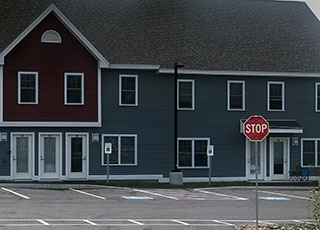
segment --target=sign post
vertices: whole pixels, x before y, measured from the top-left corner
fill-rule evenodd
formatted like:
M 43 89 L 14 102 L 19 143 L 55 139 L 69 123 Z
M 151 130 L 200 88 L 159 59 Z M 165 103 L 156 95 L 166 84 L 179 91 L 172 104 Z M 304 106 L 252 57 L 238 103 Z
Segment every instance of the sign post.
M 256 116 L 251 116 L 244 122 L 243 127 L 243 132 L 246 137 L 252 142 L 255 142 L 255 176 L 256 196 L 256 230 L 258 230 L 258 223 L 259 217 L 258 213 L 259 209 L 258 202 L 258 142 L 262 142 L 267 136 L 269 133 L 269 123 L 261 116 L 260 116 L 254 115 Z
M 212 145 L 208 145 L 207 148 L 207 155 L 209 158 L 209 185 L 211 185 L 211 167 L 212 163 L 211 160 L 212 162 L 212 157 L 214 154 L 214 146 Z
M 104 151 L 107 156 L 107 184 L 109 184 L 109 156 L 112 152 L 112 144 L 110 143 L 105 143 L 105 146 Z

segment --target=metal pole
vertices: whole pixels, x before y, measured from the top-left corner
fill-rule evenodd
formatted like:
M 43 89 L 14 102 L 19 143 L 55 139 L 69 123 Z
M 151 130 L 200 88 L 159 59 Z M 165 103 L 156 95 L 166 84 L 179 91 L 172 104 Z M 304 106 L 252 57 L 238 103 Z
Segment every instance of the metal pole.
M 174 152 L 174 166 L 173 171 L 176 172 L 178 171 L 177 164 L 177 140 L 178 130 L 178 126 L 177 121 L 178 123 L 177 106 L 177 74 L 178 64 L 176 63 L 174 63 L 174 85 L 173 83 L 174 89 L 174 103 L 173 107 L 174 113 Z
M 109 184 L 109 155 L 111 154 L 107 154 L 107 184 Z
M 211 158 L 213 157 L 209 156 L 209 185 L 211 185 Z
M 255 175 L 256 185 L 255 183 L 256 187 L 256 230 L 258 230 L 258 217 L 259 219 L 258 212 L 258 143 L 259 142 L 255 141 Z

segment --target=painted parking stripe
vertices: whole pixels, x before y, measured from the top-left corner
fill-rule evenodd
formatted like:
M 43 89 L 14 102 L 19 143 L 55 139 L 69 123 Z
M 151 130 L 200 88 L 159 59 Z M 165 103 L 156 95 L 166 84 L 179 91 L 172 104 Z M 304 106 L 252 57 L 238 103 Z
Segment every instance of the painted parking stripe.
M 182 221 L 176 220 L 170 220 L 172 221 L 186 226 L 189 226 L 190 224 Z
M 175 200 L 179 200 L 178 198 L 174 197 L 161 194 L 148 191 L 144 190 L 136 189 L 132 189 L 135 191 L 148 194 L 156 196 L 158 196 L 166 198 Z
M 41 223 L 42 223 L 42 224 L 47 226 L 50 225 L 50 224 L 43 220 L 39 219 L 36 220 Z
M 219 196 L 232 198 L 238 200 L 249 200 L 246 198 L 235 196 L 223 194 L 210 191 L 206 191 L 201 189 L 193 189 L 196 191 L 204 193 L 211 194 Z
M 303 223 L 303 221 L 299 220 L 292 220 L 295 222 L 299 223 Z
M 1 189 L 8 192 L 16 195 L 25 199 L 30 200 L 30 197 L 28 197 L 24 195 L 21 194 L 9 189 L 2 187 Z
M 93 194 L 79 190 L 71 188 L 69 188 L 69 190 L 83 194 L 89 196 L 104 200 L 106 200 L 106 198 L 104 197 Z
M 89 220 L 82 220 L 85 222 L 91 225 L 96 226 L 97 226 L 97 224 Z
M 129 221 L 136 224 L 141 226 L 145 224 L 142 223 L 134 220 L 128 219 L 128 221 Z
M 302 197 L 293 195 L 286 194 L 273 192 L 268 191 L 264 191 L 260 190 L 257 192 L 263 193 L 275 195 L 287 197 L 293 198 L 306 200 L 310 200 L 310 199 L 306 197 Z
M 217 223 L 229 226 L 235 226 L 235 225 L 224 221 L 218 220 L 211 220 Z

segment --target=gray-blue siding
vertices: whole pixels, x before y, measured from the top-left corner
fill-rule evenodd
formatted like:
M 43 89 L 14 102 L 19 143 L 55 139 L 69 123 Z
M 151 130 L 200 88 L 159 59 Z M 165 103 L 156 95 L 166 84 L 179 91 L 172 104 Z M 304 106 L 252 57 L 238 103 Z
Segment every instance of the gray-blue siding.
M 254 114 L 262 115 L 268 119 L 295 119 L 305 129 L 303 134 L 284 134 L 278 135 L 274 134 L 270 136 L 282 136 L 289 137 L 296 136 L 304 138 L 320 137 L 319 126 L 320 114 L 315 112 L 315 82 L 320 82 L 319 78 L 311 78 L 219 76 L 205 76 L 179 75 L 179 79 L 195 79 L 195 111 L 178 111 L 179 123 L 179 137 L 208 137 L 215 146 L 215 155 L 213 159 L 212 176 L 217 177 L 246 177 L 245 137 L 240 133 L 239 120 L 245 119 Z M 8 142 L 0 142 L 0 176 L 10 176 L 10 132 L 35 132 L 36 172 L 38 168 L 38 132 L 63 132 L 63 173 L 65 169 L 65 132 L 89 132 L 89 149 L 90 153 L 89 164 L 89 175 L 105 175 L 106 169 L 101 164 L 101 137 L 99 143 L 91 142 L 91 133 L 110 134 L 137 134 L 138 146 L 138 166 L 112 166 L 110 173 L 114 175 L 161 174 L 167 177 L 173 166 L 173 75 L 157 74 L 153 71 L 119 70 L 102 70 L 102 128 L 1 128 L 0 132 L 8 132 Z M 138 107 L 119 106 L 119 74 L 138 74 Z M 246 110 L 237 112 L 233 111 L 227 111 L 227 80 L 246 80 Z M 285 81 L 285 112 L 267 112 L 267 81 Z M 301 141 L 299 146 L 290 146 L 290 169 L 295 169 L 296 165 L 300 165 Z M 207 176 L 207 169 L 183 169 L 184 175 L 188 177 L 194 177 Z M 267 175 L 269 174 L 269 154 L 267 153 Z M 267 152 L 270 146 L 267 142 Z

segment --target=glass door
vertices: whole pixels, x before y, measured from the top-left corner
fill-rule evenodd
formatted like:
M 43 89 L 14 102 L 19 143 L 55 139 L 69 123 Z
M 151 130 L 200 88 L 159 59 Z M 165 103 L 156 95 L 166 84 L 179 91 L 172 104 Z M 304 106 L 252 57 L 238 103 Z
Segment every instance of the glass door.
M 285 180 L 287 179 L 288 159 L 287 161 L 288 156 L 287 145 L 287 140 L 285 139 L 271 139 L 271 146 L 270 150 L 271 156 L 271 176 L 273 180 Z
M 255 161 L 255 142 L 251 142 L 247 140 L 247 175 L 249 180 L 254 180 L 255 178 L 255 172 L 256 168 Z M 258 147 L 258 168 L 257 166 L 258 174 L 258 179 L 263 179 L 263 173 L 264 169 L 263 166 L 264 154 L 263 143 L 265 142 L 259 142 L 257 143 Z
M 32 136 L 31 134 L 25 135 L 14 134 L 12 139 L 13 143 L 12 156 L 13 165 L 12 163 L 13 169 L 13 179 L 32 179 L 32 153 L 33 149 L 32 142 Z
M 86 177 L 87 163 L 87 136 L 83 135 L 69 135 L 68 138 L 68 153 L 67 151 L 68 159 L 68 170 L 69 178 L 76 179 L 85 179 Z
M 40 178 L 43 179 L 59 179 L 60 173 L 60 140 L 60 135 L 42 134 L 40 136 Z

